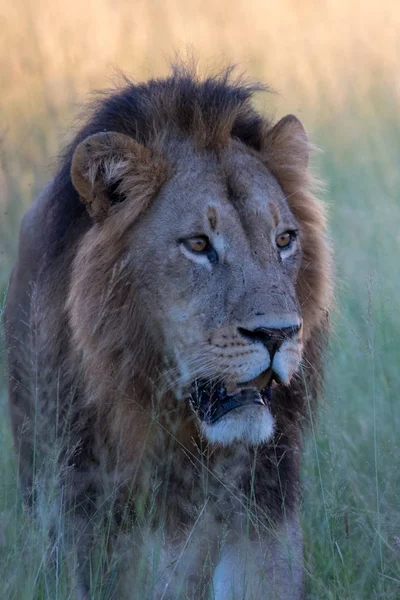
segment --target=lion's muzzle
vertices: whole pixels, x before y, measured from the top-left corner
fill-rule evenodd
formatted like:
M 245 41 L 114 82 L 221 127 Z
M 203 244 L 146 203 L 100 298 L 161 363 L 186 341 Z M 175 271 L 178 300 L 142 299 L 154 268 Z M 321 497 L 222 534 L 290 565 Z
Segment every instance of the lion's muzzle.
M 297 369 L 300 361 L 302 350 L 302 323 L 300 319 L 296 319 L 289 323 L 282 323 L 281 326 L 268 326 L 258 323 L 254 323 L 252 328 L 238 327 L 238 333 L 252 344 L 257 344 L 261 345 L 268 351 L 269 359 L 269 364 L 272 371 L 272 376 L 277 383 L 288 384 L 293 374 Z
M 268 327 L 257 327 L 253 330 L 249 330 L 241 327 L 237 328 L 240 334 L 252 342 L 260 342 L 266 347 L 270 355 L 271 364 L 275 354 L 281 347 L 284 341 L 295 338 L 301 332 L 301 325 L 295 324 L 287 327 L 274 328 Z

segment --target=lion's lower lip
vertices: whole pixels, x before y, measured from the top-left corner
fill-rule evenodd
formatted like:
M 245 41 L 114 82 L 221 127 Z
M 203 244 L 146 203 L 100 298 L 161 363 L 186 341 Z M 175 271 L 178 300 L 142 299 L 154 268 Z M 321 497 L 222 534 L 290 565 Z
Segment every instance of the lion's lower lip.
M 242 407 L 255 405 L 266 408 L 266 403 L 270 398 L 270 387 L 263 390 L 262 395 L 257 389 L 244 389 L 232 394 L 228 394 L 223 386 L 216 387 L 209 383 L 197 383 L 193 392 L 190 397 L 190 402 L 201 420 L 209 424 L 213 424 L 231 411 Z

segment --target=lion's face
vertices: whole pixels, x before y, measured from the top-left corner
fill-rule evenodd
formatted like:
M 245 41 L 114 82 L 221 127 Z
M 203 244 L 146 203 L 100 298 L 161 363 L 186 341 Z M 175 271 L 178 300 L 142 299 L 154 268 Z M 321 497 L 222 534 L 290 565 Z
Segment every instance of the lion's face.
M 250 155 L 237 145 L 224 152 L 218 160 L 209 156 L 199 156 L 189 147 L 182 148 L 186 159 L 180 161 L 181 167 L 164 187 L 145 215 L 131 231 L 131 260 L 138 268 L 137 275 L 145 302 L 164 345 L 165 367 L 164 384 L 173 390 L 179 400 L 191 399 L 205 435 L 212 442 L 229 443 L 239 439 L 254 443 L 265 441 L 273 432 L 273 422 L 268 406 L 269 389 L 273 381 L 287 384 L 298 367 L 302 349 L 302 323 L 295 286 L 301 258 L 301 250 L 298 226 L 276 181 L 257 157 Z
M 190 402 L 202 432 L 211 442 L 226 444 L 239 440 L 254 444 L 266 442 L 275 430 L 269 402 L 273 385 L 287 385 L 299 367 L 304 344 L 318 323 L 330 297 L 329 280 L 322 271 L 329 268 L 329 257 L 324 238 L 324 220 L 321 207 L 308 191 L 308 144 L 303 128 L 295 117 L 287 116 L 268 132 L 263 153 L 255 152 L 234 139 L 217 151 L 198 150 L 189 139 L 170 141 L 158 151 L 146 148 L 124 134 L 106 133 L 91 135 L 76 148 L 72 165 L 72 180 L 94 221 L 94 226 L 85 234 L 74 263 L 68 306 L 75 343 L 83 352 L 89 375 L 96 388 L 99 380 L 113 380 L 128 396 L 144 386 L 138 381 L 149 380 L 160 401 L 173 392 L 178 402 Z M 153 402 L 154 392 L 149 390 L 147 402 Z

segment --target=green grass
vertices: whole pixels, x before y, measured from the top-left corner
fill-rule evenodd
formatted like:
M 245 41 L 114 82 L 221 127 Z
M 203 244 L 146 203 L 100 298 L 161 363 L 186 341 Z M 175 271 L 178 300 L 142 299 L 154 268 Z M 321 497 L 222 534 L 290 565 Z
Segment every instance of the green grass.
M 335 110 L 333 102 L 320 112 L 303 115 L 316 143 L 325 150 L 315 158 L 316 169 L 327 183 L 325 199 L 329 204 L 331 234 L 336 255 L 337 303 L 331 316 L 333 324 L 332 344 L 327 360 L 326 394 L 305 445 L 302 474 L 304 487 L 302 515 L 306 549 L 308 598 L 315 600 L 398 600 L 400 595 L 400 416 L 398 393 L 400 378 L 400 232 L 400 142 L 397 99 L 371 95 Z M 48 577 L 45 566 L 49 551 L 46 529 L 46 510 L 43 504 L 40 521 L 34 523 L 24 512 L 17 489 L 15 464 L 7 418 L 5 380 L 3 368 L 0 427 L 0 597 L 9 600 L 64 600 L 71 597 L 62 567 L 57 587 Z M 29 160 L 28 145 L 40 148 L 46 136 L 46 122 L 33 123 L 29 141 L 19 153 L 17 148 L 9 150 L 5 144 L 2 151 L 4 201 L 0 206 L 0 288 L 3 296 L 16 249 L 18 223 L 22 213 L 46 178 L 44 163 Z M 305 97 L 297 101 L 307 106 Z
M 389 102 L 384 105 L 377 103 L 369 119 L 352 111 L 342 114 L 339 134 L 337 121 L 317 129 L 317 141 L 326 149 L 321 161 L 321 170 L 329 185 L 330 221 L 337 266 L 337 310 L 333 316 L 334 330 L 331 349 L 327 363 L 327 391 L 315 434 L 309 439 L 303 467 L 304 497 L 303 516 L 310 573 L 309 586 L 311 598 L 365 599 L 370 598 L 400 598 L 400 495 L 399 448 L 400 414 L 397 395 L 400 357 L 400 318 L 398 307 L 400 284 L 398 261 L 400 212 L 398 159 L 400 155 L 400 141 Z

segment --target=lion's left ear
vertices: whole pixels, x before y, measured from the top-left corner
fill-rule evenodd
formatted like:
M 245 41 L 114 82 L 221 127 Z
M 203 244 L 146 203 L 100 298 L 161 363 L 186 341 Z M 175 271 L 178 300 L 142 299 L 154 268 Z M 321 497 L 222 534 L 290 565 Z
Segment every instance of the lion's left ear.
M 166 178 L 166 162 L 160 157 L 155 157 L 150 149 L 137 142 L 127 135 L 114 132 L 102 132 L 90 136 L 78 145 L 73 155 L 71 167 L 71 176 L 72 182 L 79 194 L 81 200 L 94 220 L 101 221 L 107 216 L 112 205 L 130 198 L 136 203 L 136 207 L 139 213 L 150 198 L 154 196 Z
M 309 160 L 309 143 L 307 135 L 303 126 L 299 119 L 293 115 L 287 115 L 280 120 L 267 134 L 266 147 L 266 161 L 269 168 L 278 179 L 283 179 L 289 177 L 291 172 L 305 171 L 307 169 Z

